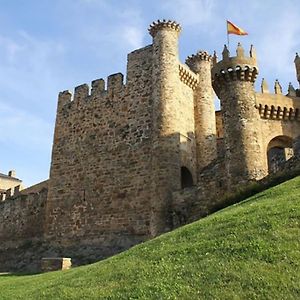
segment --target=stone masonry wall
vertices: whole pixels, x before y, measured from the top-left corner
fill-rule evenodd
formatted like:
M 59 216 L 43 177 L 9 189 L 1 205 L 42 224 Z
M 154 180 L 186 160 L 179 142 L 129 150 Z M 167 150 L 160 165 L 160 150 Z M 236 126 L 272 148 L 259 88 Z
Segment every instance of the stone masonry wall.
M 197 173 L 196 162 L 196 153 L 195 131 L 194 110 L 193 89 L 182 82 L 180 82 L 179 87 L 179 94 L 180 96 L 178 105 L 177 116 L 177 130 L 180 134 L 180 146 L 181 166 L 187 167 L 192 174 L 194 182 L 197 180 L 196 173 Z
M 288 97 L 281 94 L 273 94 L 264 91 L 263 93 L 256 93 L 256 106 L 260 116 L 260 121 L 258 125 L 260 128 L 262 135 L 262 154 L 260 159 L 263 163 L 264 168 L 268 173 L 268 161 L 267 154 L 271 141 L 277 138 L 290 140 L 292 141 L 300 135 L 300 97 Z
M 174 228 L 197 220 L 210 214 L 214 207 L 218 205 L 222 196 L 227 190 L 226 181 L 227 183 L 227 178 L 224 157 L 216 159 L 203 169 L 201 171 L 198 175 L 198 181 L 196 185 L 192 187 L 189 187 L 179 191 L 174 191 L 172 195 L 173 197 L 172 208 L 173 224 Z
M 41 246 L 43 239 L 45 215 L 45 211 L 48 189 L 48 182 L 46 181 L 24 190 L 19 195 L 11 197 L 0 203 L 0 272 L 4 272 L 20 270 L 26 271 L 38 270 L 40 260 L 42 256 L 42 251 Z M 36 247 L 33 245 L 39 245 Z
M 60 93 L 58 107 L 53 147 L 45 230 L 46 238 L 65 247 L 75 244 L 79 239 L 81 245 L 98 244 L 100 252 L 114 253 L 146 239 L 149 235 L 150 212 L 152 187 L 151 157 L 152 123 L 152 105 L 151 101 L 152 75 L 152 46 L 141 49 L 128 54 L 127 82 L 124 86 L 122 73 L 109 76 L 106 90 L 103 80 L 93 81 L 90 95 L 87 84 L 76 88 L 73 101 L 69 92 Z
M 224 134 L 225 156 L 228 179 L 228 187 L 236 185 L 243 181 L 254 180 L 264 177 L 266 173 L 261 160 L 257 159 L 262 154 L 262 138 L 259 126 L 259 114 L 255 107 L 256 101 L 254 85 L 258 72 L 255 50 L 252 46 L 250 50 L 250 56 L 245 56 L 243 47 L 239 43 L 236 51 L 237 55 L 233 57 L 229 57 L 229 52 L 226 45 L 222 53 L 223 59 L 219 62 L 214 61 L 212 72 L 213 74 L 213 85 L 216 93 L 220 99 L 224 129 Z
M 77 253 L 87 246 L 104 256 L 113 254 L 170 229 L 170 218 L 171 192 L 180 188 L 180 166 L 187 166 L 196 179 L 196 160 L 194 134 L 194 114 L 193 87 L 180 79 L 180 67 L 178 53 L 178 31 L 160 23 L 153 37 L 153 44 L 128 54 L 127 77 L 124 85 L 122 73 L 109 76 L 106 89 L 103 79 L 93 81 L 90 93 L 88 85 L 82 85 L 76 88 L 73 98 L 71 93 L 67 91 L 60 93 L 59 97 L 53 147 L 48 198 L 46 212 L 45 237 L 52 245 L 72 252 L 76 248 Z
M 194 115 L 196 143 L 197 159 L 197 167 L 198 171 L 211 163 L 217 156 L 216 127 L 214 100 L 211 78 L 211 61 L 212 57 L 205 51 L 198 51 L 197 53 L 188 57 L 186 61 L 187 65 L 197 74 L 198 80 L 194 93 Z
M 5 247 L 18 245 L 26 240 L 34 238 L 40 238 L 43 234 L 43 228 L 45 213 L 45 205 L 47 197 L 47 182 L 43 182 L 36 191 L 32 191 L 26 189 L 16 196 L 11 197 L 0 203 L 0 248 Z

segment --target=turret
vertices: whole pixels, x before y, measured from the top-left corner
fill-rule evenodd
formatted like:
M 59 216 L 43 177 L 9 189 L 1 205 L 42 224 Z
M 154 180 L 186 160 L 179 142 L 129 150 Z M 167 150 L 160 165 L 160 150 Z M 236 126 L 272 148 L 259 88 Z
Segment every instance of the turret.
M 176 91 L 179 82 L 178 71 L 179 58 L 178 53 L 178 39 L 181 29 L 180 25 L 173 21 L 159 20 L 150 24 L 149 32 L 153 39 L 153 91 L 154 105 L 158 105 L 155 109 L 157 121 L 160 124 L 157 124 L 161 135 L 168 135 L 173 134 L 176 129 L 176 125 L 174 124 L 176 120 L 172 115 L 171 110 L 175 107 L 173 107 L 176 95 Z
M 267 83 L 265 79 L 263 77 L 261 85 L 261 92 L 264 93 L 269 93 L 269 88 Z
M 255 96 L 254 83 L 258 74 L 258 70 L 255 51 L 252 45 L 250 51 L 250 56 L 245 56 L 244 50 L 239 42 L 237 49 L 237 55 L 231 58 L 225 45 L 223 52 L 223 60 L 218 63 L 214 64 L 212 71 L 213 86 L 221 102 L 222 113 L 224 125 L 224 138 L 226 150 L 225 159 L 229 186 L 250 180 L 259 179 L 266 175 L 266 171 L 263 166 L 261 157 L 262 153 L 261 144 L 261 134 L 259 126 L 259 115 L 255 105 Z
M 274 86 L 274 90 L 275 94 L 282 94 L 282 88 L 280 84 L 278 79 L 276 79 L 275 82 Z
M 291 82 L 289 82 L 288 91 L 288 95 L 286 96 L 295 97 L 296 97 L 296 91 Z
M 11 170 L 8 172 L 8 176 L 11 177 L 15 178 L 16 176 L 16 171 L 15 170 Z
M 149 32 L 153 39 L 153 46 L 152 80 L 153 90 L 152 94 L 153 102 L 153 117 L 154 121 L 153 136 L 153 155 L 154 187 L 156 195 L 159 195 L 152 204 L 151 231 L 151 235 L 156 235 L 171 228 L 168 220 L 168 213 L 171 202 L 172 191 L 180 188 L 180 164 L 179 139 L 176 121 L 176 111 L 178 100 L 178 90 L 180 82 L 178 68 L 179 64 L 178 49 L 178 39 L 181 29 L 180 25 L 173 21 L 159 20 L 150 25 Z
M 197 163 L 197 168 L 198 172 L 216 158 L 217 154 L 216 133 L 216 122 L 215 115 L 214 98 L 211 80 L 211 70 L 212 56 L 205 51 L 200 51 L 193 55 L 189 56 L 186 61 L 186 63 L 190 68 L 193 71 L 198 75 L 198 84 L 194 91 L 194 104 L 195 126 L 196 149 Z M 214 56 L 214 60 L 216 60 L 216 56 Z
M 300 58 L 297 52 L 296 55 L 296 56 L 294 60 L 296 71 L 297 79 L 299 83 L 300 86 Z

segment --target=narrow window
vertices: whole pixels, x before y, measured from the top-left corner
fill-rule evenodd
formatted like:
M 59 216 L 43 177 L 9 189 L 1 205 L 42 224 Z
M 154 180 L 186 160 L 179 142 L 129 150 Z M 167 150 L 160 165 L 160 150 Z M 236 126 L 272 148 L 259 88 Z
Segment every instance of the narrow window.
M 193 186 L 193 178 L 191 172 L 187 169 L 189 168 L 183 167 L 181 167 L 181 187 L 182 189 Z

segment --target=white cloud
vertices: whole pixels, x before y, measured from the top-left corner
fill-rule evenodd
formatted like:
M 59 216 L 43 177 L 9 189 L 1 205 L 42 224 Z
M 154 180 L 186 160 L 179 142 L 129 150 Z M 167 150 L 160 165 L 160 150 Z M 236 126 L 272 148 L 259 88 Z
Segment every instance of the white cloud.
M 36 150 L 35 152 L 42 150 L 44 151 L 48 151 L 51 144 L 52 140 L 53 127 L 51 123 L 41 118 L 29 113 L 12 107 L 4 103 L 0 99 L 0 131 L 1 133 L 0 138 L 0 142 L 2 146 L 9 143 L 19 147 L 20 150 L 28 148 Z
M 127 42 L 132 49 L 134 49 L 142 47 L 143 45 L 144 31 L 139 28 L 131 26 L 127 26 L 124 28 L 122 33 L 124 41 L 128 41 Z
M 80 0 L 76 0 L 77 5 L 72 6 L 72 16 L 74 17 L 63 20 L 72 30 L 77 35 L 73 37 L 76 42 L 80 38 L 81 46 L 84 46 L 91 51 L 90 55 L 107 55 L 107 53 L 125 52 L 143 46 L 143 41 L 147 32 L 144 27 L 144 20 L 142 12 L 138 6 L 125 2 L 120 2 L 118 5 L 112 1 Z M 90 15 L 90 18 L 86 18 L 86 15 Z
M 35 38 L 24 31 L 19 31 L 12 37 L 0 35 L 0 63 L 1 67 L 0 78 L 0 138 L 1 148 L 5 145 L 16 145 L 22 152 L 22 149 L 29 149 L 33 150 L 32 155 L 38 150 L 49 152 L 51 148 L 55 114 L 57 87 L 61 79 L 58 75 L 59 63 L 64 53 L 64 47 L 59 43 L 49 40 L 40 40 Z
M 293 62 L 295 56 L 295 52 L 300 49 L 299 37 L 300 33 L 299 21 L 300 17 L 300 11 L 295 10 L 287 5 L 286 10 L 278 12 L 277 17 L 268 19 L 264 26 L 256 26 L 255 31 L 258 39 L 254 42 L 257 49 L 260 68 L 263 77 L 267 77 L 270 87 L 273 85 L 273 82 L 277 77 L 286 90 L 289 81 L 295 82 L 296 80 L 294 63 Z
M 264 31 L 264 37 L 260 41 L 260 46 L 262 53 L 264 57 L 264 63 L 270 67 L 277 71 L 287 68 L 287 65 L 289 65 L 291 60 L 291 55 L 294 54 L 293 51 L 299 42 L 297 40 L 300 33 L 300 29 L 297 23 L 297 21 L 300 17 L 293 13 L 289 13 L 289 18 L 284 17 L 273 23 Z M 269 44 L 272 47 L 268 47 Z
M 23 47 L 11 39 L 3 36 L 0 36 L 0 47 L 4 53 L 5 57 L 9 63 L 14 63 L 17 56 L 19 52 L 23 50 Z
M 189 1 L 183 0 L 166 0 L 162 5 L 162 9 L 163 9 L 172 14 L 176 20 L 181 23 L 185 26 L 204 25 L 208 25 L 206 24 L 213 22 L 213 14 L 215 6 L 215 0 L 187 0 Z
M 0 162 L 1 172 L 7 173 L 8 170 L 13 169 L 17 170 L 17 175 L 23 182 L 25 186 L 30 186 L 48 178 L 50 162 L 51 147 L 53 134 L 53 124 L 35 115 L 8 105 L 4 103 L 0 99 L 0 141 L 1 149 Z
M 12 94 L 15 93 L 14 98 L 9 99 L 11 96 L 6 97 L 6 101 L 21 102 L 28 101 L 27 106 L 34 104 L 41 105 L 41 93 L 48 94 L 50 97 L 53 93 L 53 88 L 57 87 L 60 80 L 58 77 L 59 71 L 59 64 L 63 59 L 65 52 L 64 46 L 60 43 L 56 41 L 37 39 L 30 35 L 24 31 L 18 31 L 13 38 L 0 34 L 0 63 L 1 67 L 0 80 L 0 84 L 2 99 L 4 101 L 3 97 L 4 91 L 8 91 Z M 45 107 L 50 103 L 45 102 Z M 16 97 L 21 98 L 16 100 Z
M 0 147 L 1 150 L 0 161 L 1 172 L 5 170 L 1 168 L 16 168 L 21 178 L 28 184 L 32 184 L 37 182 L 42 179 L 47 178 L 49 165 L 54 126 L 53 122 L 55 113 L 57 87 L 63 79 L 60 75 L 60 70 L 59 66 L 64 56 L 64 49 L 63 45 L 50 39 L 38 39 L 24 31 L 17 31 L 10 35 L 0 34 L 0 63 L 1 67 L 0 78 Z

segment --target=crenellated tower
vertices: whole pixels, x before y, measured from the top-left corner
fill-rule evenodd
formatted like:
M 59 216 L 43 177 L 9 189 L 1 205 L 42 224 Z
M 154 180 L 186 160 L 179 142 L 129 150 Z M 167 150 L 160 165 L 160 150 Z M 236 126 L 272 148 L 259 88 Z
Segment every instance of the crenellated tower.
M 222 55 L 223 59 L 219 62 L 215 62 L 212 71 L 213 88 L 221 101 L 222 112 L 223 116 L 225 149 L 226 168 L 229 186 L 237 184 L 244 181 L 259 179 L 266 175 L 264 168 L 260 159 L 262 151 L 261 144 L 261 135 L 259 123 L 259 114 L 255 107 L 256 99 L 254 87 L 254 83 L 258 74 L 258 70 L 255 51 L 252 45 L 250 51 L 250 56 L 245 56 L 244 50 L 239 42 L 236 52 L 237 56 L 231 57 L 229 51 L 225 45 Z
M 180 189 L 180 161 L 179 138 L 176 111 L 178 104 L 179 70 L 178 69 L 179 64 L 178 49 L 178 39 L 181 29 L 180 25 L 173 21 L 159 20 L 150 25 L 149 32 L 153 39 L 153 47 L 152 80 L 153 89 L 152 93 L 153 105 L 153 158 L 154 186 L 157 196 L 153 201 L 151 228 L 152 235 L 156 235 L 169 228 L 167 215 L 169 206 L 171 201 L 171 194 L 173 190 Z
M 195 129 L 196 146 L 197 166 L 198 172 L 216 158 L 217 154 L 216 133 L 216 122 L 215 115 L 214 98 L 211 79 L 211 74 L 212 56 L 205 51 L 200 51 L 195 54 L 188 57 L 186 63 L 190 68 L 194 72 L 198 75 L 198 83 L 195 88 L 194 93 L 194 107 Z
M 150 25 L 149 32 L 153 39 L 153 94 L 155 118 L 154 122 L 157 123 L 156 129 L 159 131 L 158 134 L 162 136 L 173 134 L 176 128 L 176 118 L 174 118 L 173 111 L 178 84 L 179 79 L 178 74 L 178 66 L 179 62 L 178 53 L 178 39 L 181 29 L 180 25 L 175 22 L 163 20 L 163 21 L 158 20 Z

